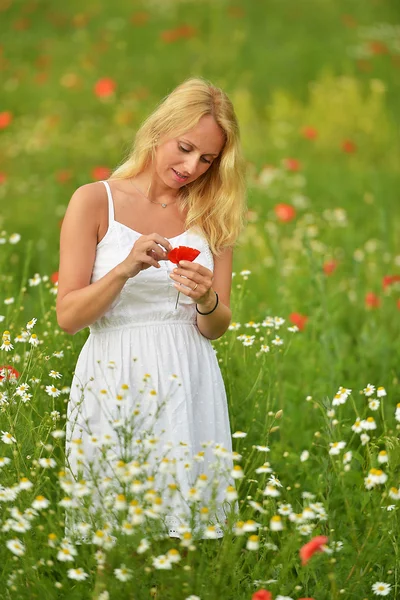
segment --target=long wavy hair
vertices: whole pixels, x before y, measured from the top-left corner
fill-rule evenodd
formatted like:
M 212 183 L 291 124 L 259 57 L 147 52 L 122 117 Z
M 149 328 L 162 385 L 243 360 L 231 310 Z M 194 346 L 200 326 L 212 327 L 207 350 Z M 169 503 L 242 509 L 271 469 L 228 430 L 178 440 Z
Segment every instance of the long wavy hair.
M 225 247 L 233 247 L 246 224 L 247 207 L 246 202 L 246 165 L 241 146 L 238 121 L 232 103 L 224 91 L 200 77 L 193 77 L 186 80 L 163 99 L 137 130 L 133 145 L 126 158 L 112 173 L 108 179 L 124 179 L 133 177 L 154 163 L 156 148 L 160 137 L 167 139 L 181 135 L 196 125 L 202 116 L 211 114 L 224 133 L 225 142 L 222 150 L 206 172 L 194 181 L 180 188 L 178 192 L 178 203 L 182 212 L 186 214 L 185 229 L 198 227 L 206 238 L 213 254 L 217 257 Z

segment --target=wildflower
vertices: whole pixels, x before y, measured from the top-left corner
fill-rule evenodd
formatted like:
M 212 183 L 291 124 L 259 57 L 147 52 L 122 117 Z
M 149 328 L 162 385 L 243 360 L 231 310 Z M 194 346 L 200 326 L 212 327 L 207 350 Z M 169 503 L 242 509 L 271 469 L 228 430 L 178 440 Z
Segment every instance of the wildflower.
M 52 370 L 49 372 L 49 376 L 53 378 L 58 379 L 62 377 L 62 376 L 58 371 Z
M 380 464 L 387 463 L 388 461 L 388 456 L 387 451 L 383 450 L 379 452 L 378 457 L 378 461 Z
M 140 554 L 144 553 L 144 552 L 150 548 L 150 544 L 148 540 L 146 538 L 142 538 L 144 539 L 141 539 L 138 547 L 137 548 L 137 552 Z
M 279 336 L 275 336 L 275 338 L 270 342 L 273 344 L 277 346 L 283 345 L 284 342 L 283 341 Z
M 332 442 L 330 443 L 331 449 L 330 447 L 329 454 L 332 455 L 336 455 L 340 453 L 340 449 L 341 450 L 346 446 L 346 442 L 344 441 L 341 441 L 337 442 Z
M 62 547 L 61 547 L 57 555 L 57 559 L 63 562 L 70 562 L 74 561 L 74 556 L 76 556 L 77 552 L 75 548 L 71 545 L 69 544 Z
M 305 450 L 301 453 L 300 458 L 300 460 L 301 462 L 305 462 L 309 457 L 309 451 Z
M 262 466 L 258 467 L 255 471 L 257 474 L 262 473 L 272 473 L 272 469 L 269 462 L 265 462 Z
M 386 391 L 384 387 L 381 386 L 377 388 L 377 396 L 379 397 L 383 397 L 387 395 Z
M 28 280 L 30 287 L 37 286 L 41 283 L 42 279 L 39 273 L 35 273 L 33 278 L 29 278 Z
M 44 496 L 40 495 L 38 497 L 37 495 L 35 499 L 32 503 L 32 508 L 37 509 L 44 509 L 48 507 L 50 503 Z
M 16 439 L 8 432 L 4 431 L 2 431 L 2 438 L 1 438 L 4 443 L 9 444 L 16 443 Z
M 55 397 L 59 396 L 61 392 L 59 389 L 52 385 L 49 385 L 45 387 L 45 390 L 49 396 L 54 397 Z
M 31 320 L 27 322 L 29 323 L 26 324 L 26 329 L 30 330 L 31 329 L 33 328 L 37 321 L 36 317 Z
M 67 574 L 69 578 L 74 580 L 81 581 L 85 580 L 89 575 L 81 568 L 73 569 L 72 568 L 68 570 Z
M 25 552 L 25 547 L 21 541 L 17 538 L 14 538 L 10 540 L 7 540 L 6 545 L 9 550 L 14 554 L 17 556 L 22 556 Z
M 344 452 L 343 459 L 343 464 L 347 464 L 351 462 L 352 458 L 352 453 L 353 452 L 349 451 L 345 453 Z
M 312 532 L 313 526 L 312 524 L 299 524 L 297 527 L 297 529 L 301 535 L 305 536 L 309 536 Z
M 10 463 L 11 461 L 11 459 L 7 457 L 0 457 L 0 468 Z
M 120 568 L 116 568 L 114 569 L 114 573 L 117 579 L 122 582 L 125 582 L 132 578 L 132 572 L 131 570 L 126 568 L 125 564 L 122 564 Z
M 376 596 L 386 596 L 390 593 L 391 589 L 391 585 L 386 583 L 380 582 L 375 582 L 372 586 L 372 590 Z
M 272 600 L 272 596 L 271 592 L 268 591 L 264 589 L 263 589 L 254 593 L 251 600 Z
M 236 490 L 233 486 L 228 486 L 226 489 L 225 494 L 226 500 L 230 502 L 231 502 L 237 499 L 238 498 L 238 494 Z
M 354 432 L 359 433 L 362 431 L 361 419 L 357 417 L 356 421 L 355 422 L 352 426 L 351 428 Z
M 289 515 L 293 512 L 291 504 L 287 503 L 289 504 L 279 504 L 278 507 L 278 513 L 283 516 L 285 516 Z
M 284 528 L 281 516 L 277 515 L 275 515 L 270 519 L 270 523 L 269 526 L 271 531 L 280 531 Z
M 362 428 L 366 430 L 374 430 L 377 428 L 376 423 L 373 417 L 369 416 L 365 421 L 364 419 L 361 423 Z
M 258 550 L 259 548 L 259 536 L 257 535 L 251 535 L 248 539 L 246 544 L 246 548 L 249 550 Z
M 253 508 L 263 514 L 266 512 L 265 510 L 260 503 L 253 500 L 249 500 L 248 503 Z
M 172 568 L 171 563 L 169 559 L 166 555 L 160 555 L 157 557 L 153 557 L 152 560 L 153 566 L 157 569 L 163 569 L 163 570 Z
M 327 544 L 328 540 L 327 536 L 317 536 L 313 538 L 308 542 L 301 547 L 299 552 L 303 567 L 313 555 L 315 552 L 319 552 L 323 551 L 322 548 L 323 545 Z
M 218 537 L 217 530 L 217 526 L 213 525 L 206 527 L 204 534 L 208 539 L 215 539 Z
M 391 487 L 389 491 L 389 495 L 392 499 L 396 500 L 400 500 L 400 486 L 398 489 L 394 487 Z
M 398 403 L 396 407 L 395 413 L 395 417 L 396 421 L 400 422 L 400 403 Z
M 231 471 L 231 476 L 235 479 L 239 479 L 244 477 L 244 473 L 242 467 L 239 465 L 235 465 Z
M 370 440 L 370 436 L 368 434 L 364 433 L 360 435 L 360 439 L 362 443 L 363 446 L 367 444 Z
M 41 466 L 44 468 L 48 468 L 55 467 L 56 465 L 56 461 L 52 458 L 39 458 L 38 462 L 40 466 Z
M 231 437 L 236 438 L 243 438 L 247 436 L 247 433 L 246 433 L 242 431 L 237 431 L 231 435 L 233 436 Z
M 280 495 L 280 491 L 276 489 L 277 488 L 273 485 L 269 484 L 265 487 L 265 489 L 263 493 L 264 496 L 277 497 L 281 496 Z
M 380 405 L 380 401 L 376 399 L 371 399 L 368 404 L 369 408 L 374 411 L 378 410 Z
M 14 349 L 14 347 L 11 343 L 9 338 L 7 339 L 3 333 L 3 342 L 1 346 L 0 347 L 1 350 L 9 351 L 13 349 Z
M 363 389 L 363 393 L 368 397 L 372 395 L 375 391 L 375 386 L 371 385 L 373 384 L 369 384 Z
M 270 450 L 270 448 L 266 446 L 258 445 L 253 446 L 258 450 L 262 452 L 269 452 Z

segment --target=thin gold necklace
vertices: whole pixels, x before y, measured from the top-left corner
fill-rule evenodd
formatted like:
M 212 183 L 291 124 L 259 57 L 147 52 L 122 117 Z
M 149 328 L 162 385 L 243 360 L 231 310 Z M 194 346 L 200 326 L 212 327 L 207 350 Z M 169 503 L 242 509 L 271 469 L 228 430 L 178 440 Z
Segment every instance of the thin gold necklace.
M 165 208 L 171 204 L 177 203 L 176 202 L 176 200 L 168 204 L 154 201 L 147 197 L 151 186 L 151 181 L 150 183 L 147 191 L 147 195 L 144 194 L 138 187 L 133 184 L 132 180 L 130 180 L 132 184 L 138 192 L 142 194 L 147 200 L 153 203 L 160 205 L 164 208 Z

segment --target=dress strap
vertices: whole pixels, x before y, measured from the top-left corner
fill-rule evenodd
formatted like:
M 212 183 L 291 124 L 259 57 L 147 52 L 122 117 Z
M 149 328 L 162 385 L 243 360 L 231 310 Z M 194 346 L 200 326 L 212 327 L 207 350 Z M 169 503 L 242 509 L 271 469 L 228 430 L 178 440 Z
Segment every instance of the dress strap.
M 113 200 L 112 196 L 111 189 L 108 182 L 104 180 L 101 181 L 103 182 L 105 186 L 107 191 L 108 201 L 108 208 L 109 228 L 114 219 L 114 209 Z

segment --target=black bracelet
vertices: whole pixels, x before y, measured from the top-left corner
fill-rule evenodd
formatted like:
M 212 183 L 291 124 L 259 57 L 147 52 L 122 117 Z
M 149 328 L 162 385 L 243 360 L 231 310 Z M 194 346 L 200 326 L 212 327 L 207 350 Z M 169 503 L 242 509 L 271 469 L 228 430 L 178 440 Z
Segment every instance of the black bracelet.
M 206 313 L 203 313 L 199 311 L 196 303 L 196 310 L 199 314 L 203 315 L 207 315 L 212 313 L 213 312 L 214 312 L 218 305 L 218 303 L 219 301 L 217 292 L 214 289 L 217 299 L 216 304 L 214 308 L 210 311 Z

